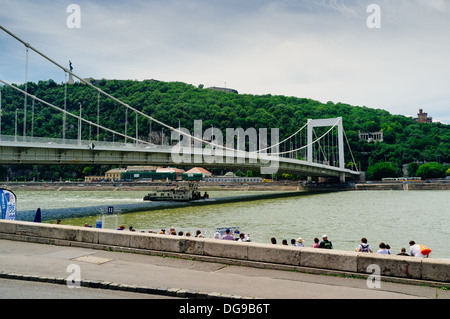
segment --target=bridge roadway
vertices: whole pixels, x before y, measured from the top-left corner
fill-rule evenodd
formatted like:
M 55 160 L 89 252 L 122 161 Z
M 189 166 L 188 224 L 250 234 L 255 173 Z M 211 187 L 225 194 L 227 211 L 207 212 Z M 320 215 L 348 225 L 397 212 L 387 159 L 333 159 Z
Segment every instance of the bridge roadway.
M 175 163 L 173 156 L 173 146 L 167 146 L 127 143 L 68 140 L 43 138 L 0 136 L 0 164 L 14 165 L 12 164 L 51 165 L 59 164 L 66 165 L 80 164 L 85 165 L 148 165 L 161 166 L 180 165 L 188 167 L 201 166 L 206 166 L 210 168 L 241 169 L 250 170 L 267 170 L 267 174 L 276 173 L 284 173 L 308 176 L 335 177 L 343 181 L 347 178 L 359 178 L 359 172 L 307 161 L 266 155 L 261 155 L 256 158 L 249 158 L 248 153 L 242 152 L 235 152 L 230 156 L 225 152 L 223 157 L 206 156 L 203 149 L 193 149 L 192 154 L 179 154 L 184 156 L 182 163 Z
M 0 278 L 13 280 L 44 281 L 67 286 L 66 279 L 75 272 L 69 266 L 74 264 L 78 266 L 81 280 L 81 289 L 116 289 L 136 292 L 135 298 L 141 298 L 148 294 L 184 297 L 188 296 L 195 299 L 211 298 L 237 298 L 241 297 L 277 299 L 415 299 L 450 299 L 450 291 L 431 287 L 381 281 L 380 288 L 369 288 L 366 279 L 360 279 L 337 276 L 318 275 L 281 270 L 256 268 L 244 266 L 226 265 L 216 261 L 202 261 L 118 252 L 71 246 L 61 246 L 0 239 Z M 145 287 L 150 290 L 139 292 L 138 287 Z

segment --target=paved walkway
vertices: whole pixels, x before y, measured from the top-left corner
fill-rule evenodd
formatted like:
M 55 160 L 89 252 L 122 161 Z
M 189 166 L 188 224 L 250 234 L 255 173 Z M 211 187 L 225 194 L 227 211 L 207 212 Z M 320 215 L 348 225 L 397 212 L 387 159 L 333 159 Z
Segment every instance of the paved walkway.
M 96 288 L 117 289 L 172 296 L 195 298 L 238 298 L 242 297 L 280 299 L 399 299 L 428 298 L 450 299 L 450 291 L 436 288 L 404 284 L 397 284 L 383 281 L 380 288 L 368 288 L 367 280 L 284 271 L 225 265 L 220 263 L 195 261 L 183 259 L 72 247 L 48 245 L 5 240 L 0 240 L 0 277 L 40 281 L 51 281 L 64 285 L 68 276 L 74 276 L 79 271 L 82 286 L 90 286 Z

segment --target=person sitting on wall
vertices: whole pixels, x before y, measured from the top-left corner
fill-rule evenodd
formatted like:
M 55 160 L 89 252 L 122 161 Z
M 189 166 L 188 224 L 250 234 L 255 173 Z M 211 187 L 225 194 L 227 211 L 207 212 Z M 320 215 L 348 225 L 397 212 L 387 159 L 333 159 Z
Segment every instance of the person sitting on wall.
M 330 249 L 332 249 L 332 244 L 330 240 L 329 242 L 327 236 L 325 233 L 322 237 L 323 241 L 319 244 L 319 248 Z
M 227 240 L 235 240 L 235 236 L 231 233 L 230 229 L 226 229 L 225 234 L 222 238 L 222 239 Z

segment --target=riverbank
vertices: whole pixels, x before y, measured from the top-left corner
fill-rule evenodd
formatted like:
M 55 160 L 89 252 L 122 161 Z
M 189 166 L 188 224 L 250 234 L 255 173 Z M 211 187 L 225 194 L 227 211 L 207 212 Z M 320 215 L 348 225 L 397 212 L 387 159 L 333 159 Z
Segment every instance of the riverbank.
M 413 182 L 380 182 L 376 183 L 370 182 L 362 184 L 355 184 L 355 190 L 359 191 L 368 190 L 402 190 L 406 191 L 411 190 L 450 190 L 450 181 L 435 181 Z
M 410 240 L 423 243 L 432 249 L 433 257 L 450 258 L 446 241 L 436 241 L 436 238 L 445 238 L 450 220 L 450 191 L 378 191 L 373 191 L 351 191 L 323 193 L 311 196 L 301 196 L 276 199 L 276 198 L 253 201 L 238 199 L 234 202 L 202 206 L 192 205 L 175 208 L 163 208 L 147 211 L 119 214 L 117 222 L 121 225 L 132 226 L 138 230 L 150 230 L 157 231 L 175 226 L 177 230 L 192 231 L 199 229 L 211 236 L 217 227 L 237 226 L 254 241 L 268 243 L 274 236 L 280 244 L 283 239 L 289 240 L 301 237 L 306 241 L 306 246 L 312 245 L 312 239 L 327 233 L 335 248 L 352 252 L 358 245 L 362 237 L 366 237 L 373 249 L 377 251 L 379 242 L 390 244 L 392 253 L 398 253 L 402 247 L 407 247 Z M 98 207 L 90 217 L 61 219 L 61 223 L 82 226 L 86 223 L 95 226 L 100 214 L 106 213 L 109 206 L 113 206 L 116 213 L 120 205 L 145 205 L 142 200 L 146 192 L 114 191 L 62 191 L 58 192 L 26 191 L 17 191 L 18 211 L 31 211 L 30 216 L 34 216 L 37 208 L 40 207 L 44 219 L 50 210 L 62 208 L 69 212 L 71 207 Z M 209 192 L 211 198 L 258 195 L 272 192 L 254 192 L 242 191 L 219 191 Z M 114 218 L 105 218 L 104 225 L 108 228 L 114 228 Z
M 182 186 L 188 184 L 185 182 L 170 183 L 150 182 L 106 183 L 85 183 L 63 182 L 46 183 L 30 182 L 11 182 L 7 183 L 0 183 L 0 187 L 15 191 L 150 191 L 156 188 L 178 186 Z M 275 183 L 266 183 L 244 184 L 240 183 L 234 184 L 225 184 L 209 183 L 199 182 L 199 191 L 224 191 L 228 190 L 232 191 L 236 190 L 257 191 L 299 191 L 305 189 L 301 189 L 298 182 Z
M 435 181 L 405 182 L 401 181 L 397 182 L 387 182 L 371 181 L 342 184 L 322 183 L 317 183 L 307 184 L 302 181 L 281 181 L 266 183 L 247 183 L 225 184 L 209 183 L 199 182 L 199 191 L 269 191 L 284 192 L 314 190 L 316 191 L 323 190 L 327 191 L 332 190 L 355 190 L 359 191 L 368 190 L 450 190 L 450 181 L 444 180 L 437 180 Z M 103 183 L 86 183 L 64 182 L 42 183 L 44 182 L 2 182 L 0 187 L 15 191 L 151 191 L 156 188 L 186 185 L 186 182 L 169 183 L 153 182 Z

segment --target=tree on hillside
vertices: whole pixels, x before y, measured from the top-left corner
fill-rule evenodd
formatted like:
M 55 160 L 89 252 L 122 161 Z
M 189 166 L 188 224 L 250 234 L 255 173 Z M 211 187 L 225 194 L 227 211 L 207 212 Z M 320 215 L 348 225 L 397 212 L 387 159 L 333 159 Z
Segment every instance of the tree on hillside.
M 419 164 L 416 162 L 412 162 L 407 165 L 407 175 L 410 177 L 416 177 L 416 174 L 419 167 Z
M 416 174 L 424 179 L 433 178 L 440 178 L 445 177 L 445 168 L 444 166 L 440 164 L 435 162 L 430 162 L 432 163 L 426 163 L 421 165 L 418 169 Z
M 203 120 L 203 129 L 213 127 L 224 132 L 228 128 L 267 128 L 270 140 L 270 128 L 279 128 L 280 132 L 279 140 L 283 140 L 293 134 L 310 119 L 342 117 L 345 133 L 356 162 L 363 172 L 378 162 L 391 162 L 394 167 L 418 161 L 435 161 L 438 155 L 442 163 L 450 163 L 450 126 L 439 123 L 419 123 L 405 116 L 391 114 L 384 110 L 331 102 L 323 103 L 308 98 L 277 95 L 230 94 L 179 82 L 165 82 L 153 80 L 138 81 L 124 80 L 92 80 L 94 85 L 134 108 L 173 127 L 180 125 L 193 133 L 194 120 Z M 126 132 L 130 136 L 139 135 L 143 140 L 160 141 L 162 136 L 171 136 L 168 130 L 142 116 L 138 116 L 138 132 L 136 132 L 135 113 L 130 110 L 126 113 L 122 105 L 101 95 L 87 85 L 77 83 L 67 86 L 67 101 L 65 97 L 65 86 L 50 80 L 36 83 L 28 82 L 28 92 L 52 104 L 62 108 L 67 103 L 67 111 L 78 116 L 81 102 L 83 118 L 97 124 L 97 110 L 100 114 L 99 124 L 121 133 Z M 26 131 L 27 136 L 61 138 L 63 134 L 63 117 L 61 113 L 35 100 L 34 110 L 31 106 L 31 99 L 28 100 Z M 17 110 L 17 131 L 20 136 L 24 126 L 24 97 L 10 87 L 0 86 L 2 97 L 1 135 L 15 135 Z M 98 136 L 96 128 L 83 124 L 81 133 L 84 140 L 114 141 L 124 141 L 124 138 L 101 129 Z M 84 167 L 80 169 L 66 166 L 65 170 L 57 170 L 50 172 L 40 172 L 40 177 L 45 176 L 49 179 L 79 177 Z M 65 135 L 66 139 L 78 139 L 78 119 L 67 115 Z M 359 141 L 359 132 L 372 132 L 383 130 L 384 142 Z M 294 141 L 296 147 L 303 146 L 307 143 L 304 130 Z M 351 160 L 349 151 L 346 147 L 346 161 Z M 24 83 L 16 86 L 24 90 Z
M 397 177 L 401 176 L 401 172 L 399 168 L 393 165 L 393 163 L 387 162 L 381 162 L 374 165 L 368 167 L 367 174 L 367 179 L 372 180 L 380 180 L 383 178 L 393 177 Z

